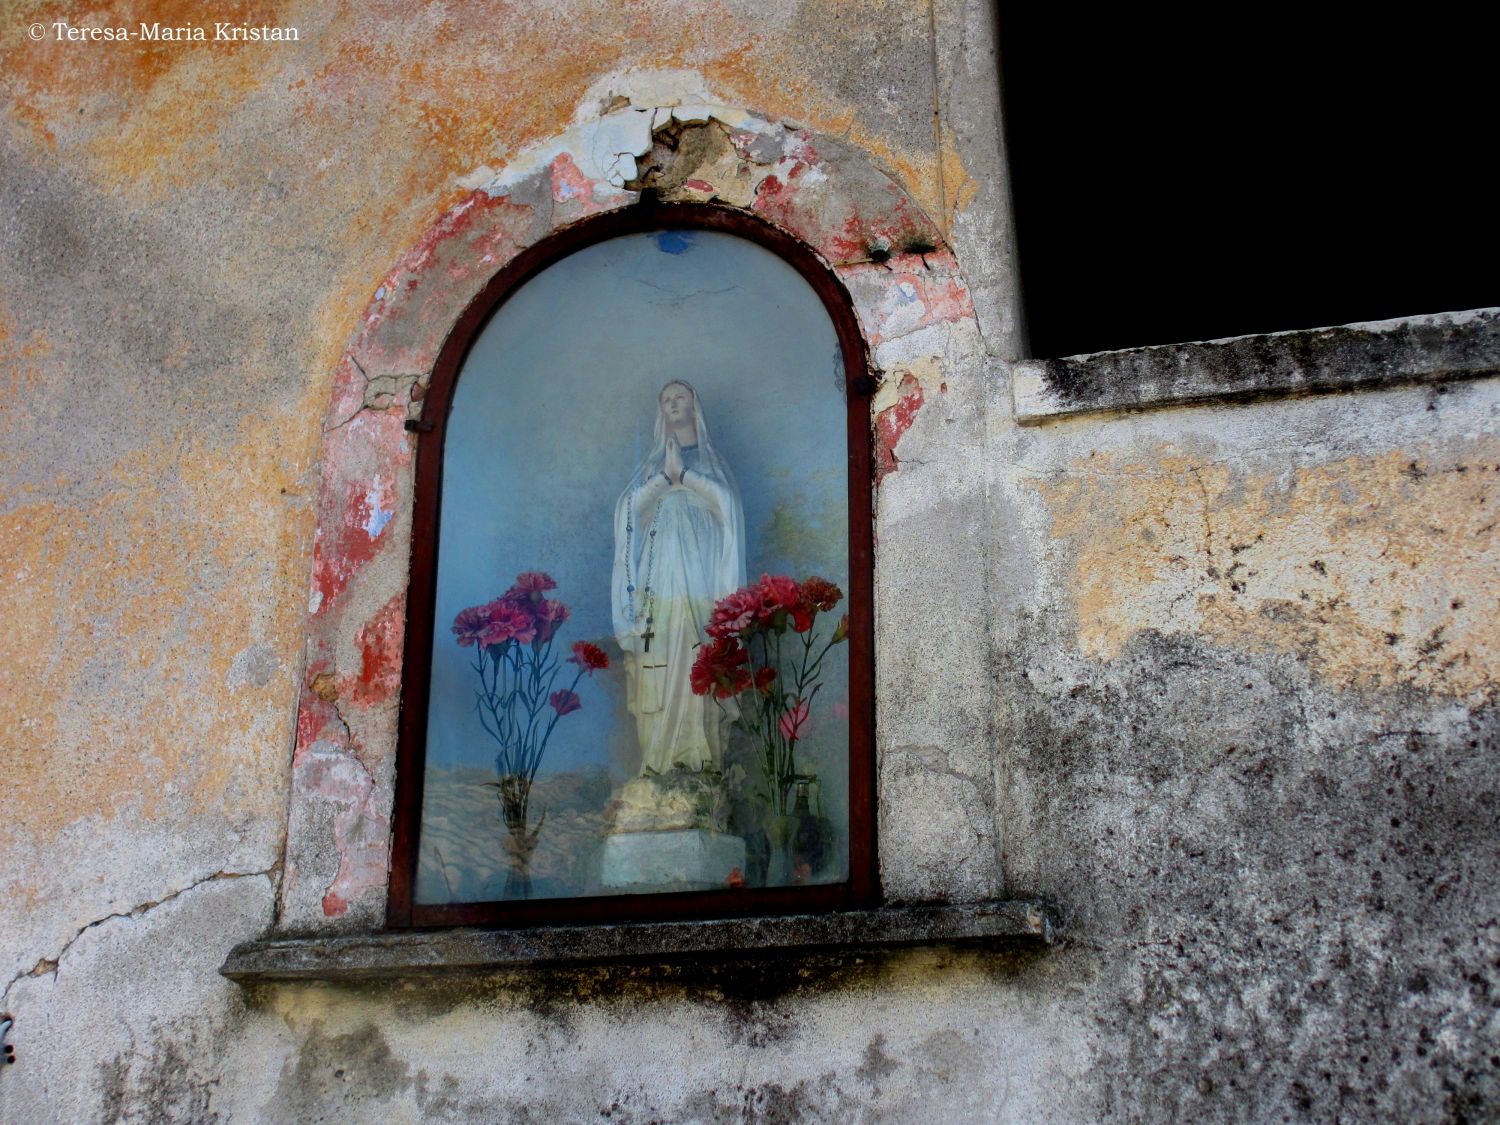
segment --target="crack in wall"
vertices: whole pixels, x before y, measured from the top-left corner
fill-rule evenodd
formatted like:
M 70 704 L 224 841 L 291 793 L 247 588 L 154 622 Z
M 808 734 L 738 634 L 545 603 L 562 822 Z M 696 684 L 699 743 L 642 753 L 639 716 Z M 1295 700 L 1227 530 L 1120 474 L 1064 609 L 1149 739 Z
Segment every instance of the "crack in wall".
M 353 734 L 352 729 L 339 704 L 339 695 L 336 676 L 332 672 L 324 671 L 317 674 L 309 684 L 309 688 L 316 697 L 328 705 L 333 717 L 343 730 L 343 750 L 358 757 L 358 744 Z M 320 741 L 324 741 L 323 731 L 319 731 L 313 745 Z
M 939 207 L 937 217 L 938 226 L 946 239 L 949 233 L 949 220 L 943 164 L 942 88 L 940 74 L 936 7 L 936 0 L 929 0 L 928 6 L 930 57 L 932 89 L 932 111 L 934 138 L 934 164 Z
M 323 433 L 327 435 L 345 427 L 361 414 L 370 411 L 382 413 L 396 406 L 404 406 L 408 417 L 417 417 L 421 411 L 421 402 L 424 396 L 427 376 L 423 374 L 385 374 L 370 376 L 351 353 L 347 358 L 363 381 L 362 401 L 359 406 L 338 422 L 324 427 Z
M 629 154 L 633 165 L 632 175 L 621 182 L 625 190 L 638 192 L 653 191 L 669 198 L 691 189 L 688 183 L 700 169 L 719 168 L 724 171 L 737 166 L 743 176 L 750 166 L 771 167 L 775 162 L 758 159 L 736 150 L 732 130 L 713 116 L 704 121 L 684 121 L 670 117 L 652 131 L 650 146 L 645 152 Z M 717 189 L 706 194 L 718 195 Z
M 137 918 L 199 887 L 212 882 L 255 877 L 273 878 L 281 869 L 281 860 L 265 869 L 253 871 L 218 871 L 170 892 L 157 899 L 138 904 L 125 911 L 115 911 L 91 921 L 79 928 L 63 943 L 54 956 L 39 958 L 32 968 L 15 974 L 0 991 L 0 1007 L 6 1006 L 12 988 L 22 979 L 59 973 L 62 962 L 71 948 L 85 933 L 115 919 Z

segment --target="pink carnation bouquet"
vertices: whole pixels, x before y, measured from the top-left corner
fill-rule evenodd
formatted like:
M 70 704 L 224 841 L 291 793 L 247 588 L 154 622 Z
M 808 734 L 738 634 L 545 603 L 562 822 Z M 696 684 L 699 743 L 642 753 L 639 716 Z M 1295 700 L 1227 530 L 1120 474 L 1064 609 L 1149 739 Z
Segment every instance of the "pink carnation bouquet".
M 486 783 L 497 789 L 509 835 L 507 846 L 512 866 L 506 894 L 526 898 L 530 892 L 529 861 L 546 816 L 533 828 L 528 827 L 530 793 L 549 740 L 560 718 L 583 707 L 576 690 L 582 677 L 609 666 L 607 654 L 595 644 L 576 642 L 566 662 L 577 665 L 570 684 L 558 686 L 564 663 L 553 651 L 557 632 L 569 617 L 569 609 L 560 601 L 545 597 L 557 584 L 546 573 L 531 571 L 520 574 L 512 587 L 492 602 L 462 610 L 451 626 L 459 646 L 475 647 L 476 711 L 483 729 L 500 747 L 495 759 L 498 781 Z

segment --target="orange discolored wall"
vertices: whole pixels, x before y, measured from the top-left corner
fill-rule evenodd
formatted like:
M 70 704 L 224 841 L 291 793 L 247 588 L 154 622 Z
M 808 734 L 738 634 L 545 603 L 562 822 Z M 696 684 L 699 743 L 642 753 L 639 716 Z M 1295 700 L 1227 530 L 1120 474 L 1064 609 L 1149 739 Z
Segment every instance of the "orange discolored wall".
M 1083 654 L 1108 661 L 1140 630 L 1195 635 L 1230 648 L 1291 653 L 1307 661 L 1319 677 L 1337 687 L 1391 688 L 1405 686 L 1478 702 L 1495 694 L 1500 671 L 1500 444 L 1491 439 L 1446 446 L 1425 442 L 1377 455 L 1344 457 L 1291 471 L 1244 472 L 1223 461 L 1202 461 L 1166 447 L 1096 455 L 1072 463 L 1065 474 L 1038 484 L 1061 549 L 1071 553 L 1065 572 Z

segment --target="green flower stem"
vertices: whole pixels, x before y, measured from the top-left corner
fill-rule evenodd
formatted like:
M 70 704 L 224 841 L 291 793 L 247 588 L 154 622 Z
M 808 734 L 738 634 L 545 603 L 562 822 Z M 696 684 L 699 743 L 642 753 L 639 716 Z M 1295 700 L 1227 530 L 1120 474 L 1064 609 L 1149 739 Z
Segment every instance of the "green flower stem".
M 527 650 L 514 639 L 498 646 L 481 647 L 473 666 L 481 682 L 476 694 L 476 709 L 483 729 L 499 747 L 494 764 L 501 781 L 490 783 L 499 789 L 504 818 L 513 835 L 522 836 L 527 828 L 531 788 L 561 713 L 554 708 L 549 720 L 545 711 L 562 666 L 553 655 L 553 637 L 544 642 L 534 640 Z M 573 693 L 586 670 L 580 665 L 567 691 Z

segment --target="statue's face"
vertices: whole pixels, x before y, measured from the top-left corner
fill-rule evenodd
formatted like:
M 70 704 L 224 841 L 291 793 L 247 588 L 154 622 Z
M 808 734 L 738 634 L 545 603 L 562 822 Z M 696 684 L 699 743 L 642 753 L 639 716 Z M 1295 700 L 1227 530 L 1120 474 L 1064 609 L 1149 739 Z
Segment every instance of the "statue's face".
M 683 385 L 674 383 L 667 386 L 662 392 L 660 398 L 661 409 L 668 423 L 675 426 L 685 421 L 691 421 L 693 417 L 693 396 L 691 391 Z

